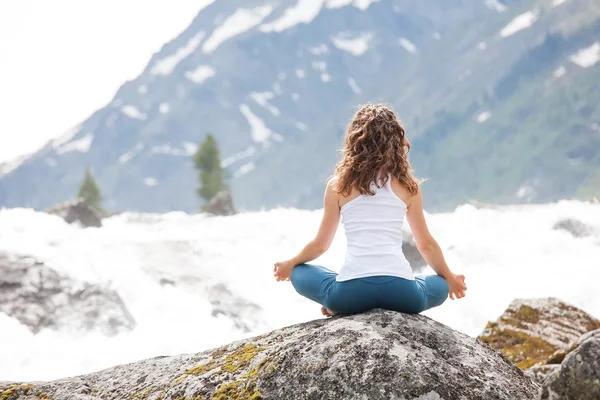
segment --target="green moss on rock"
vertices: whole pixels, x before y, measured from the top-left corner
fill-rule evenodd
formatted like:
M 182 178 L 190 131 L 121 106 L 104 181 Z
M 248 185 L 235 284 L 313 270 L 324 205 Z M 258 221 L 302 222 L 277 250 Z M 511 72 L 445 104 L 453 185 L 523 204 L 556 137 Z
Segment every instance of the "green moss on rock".
M 225 361 L 221 368 L 222 370 L 227 372 L 234 373 L 241 369 L 247 368 L 254 357 L 260 353 L 263 349 L 258 347 L 254 344 L 248 343 L 228 356 Z
M 250 379 L 237 381 L 222 385 L 215 391 L 213 399 L 216 400 L 261 400 L 262 396 L 256 387 L 256 378 L 252 378 Z
M 546 360 L 545 364 L 561 364 L 567 354 L 567 351 L 565 351 L 561 350 L 556 352 L 552 355 Z
M 150 387 L 136 393 L 129 398 L 132 400 L 133 400 L 140 399 L 138 400 L 146 399 L 148 395 L 152 392 L 152 388 Z
M 228 351 L 226 347 L 218 349 L 213 352 L 209 361 L 188 370 L 184 376 L 195 375 L 201 375 L 213 371 L 217 374 L 227 373 L 239 376 L 239 379 L 219 386 L 213 395 L 213 399 L 218 400 L 232 399 L 233 400 L 258 400 L 263 398 L 257 388 L 257 383 L 259 371 L 266 376 L 274 372 L 273 362 L 272 357 L 268 356 L 263 359 L 256 368 L 249 369 L 254 358 L 261 352 L 265 350 L 253 343 L 248 343 L 232 351 Z M 184 380 L 181 376 L 174 383 L 179 382 L 180 384 Z
M 216 354 L 216 357 L 214 352 L 210 361 L 206 363 L 190 369 L 186 373 L 190 375 L 200 375 L 218 368 L 223 372 L 235 373 L 242 369 L 247 368 L 254 357 L 262 351 L 265 350 L 252 343 L 248 343 L 227 355 L 224 360 L 215 358 L 227 353 L 220 351 Z
M 491 329 L 496 328 L 498 324 L 495 322 L 489 321 L 486 325 L 485 329 Z
M 515 314 L 515 315 L 519 320 L 531 323 L 537 323 L 540 319 L 540 315 L 539 311 L 535 309 L 530 306 L 523 304 Z
M 501 353 L 514 363 L 521 369 L 525 369 L 545 360 L 556 351 L 556 348 L 541 338 L 529 335 L 529 334 L 509 329 L 494 330 L 489 336 L 485 336 L 479 337 L 482 341 L 501 351 Z
M 0 393 L 0 400 L 16 400 L 23 396 L 31 395 L 35 395 L 33 392 L 33 385 L 29 384 L 25 385 L 15 385 Z
M 600 322 L 580 309 L 553 298 L 546 299 L 528 299 L 514 300 L 497 321 L 489 322 L 479 338 L 513 362 L 522 369 L 526 369 L 535 365 L 554 364 L 560 364 L 568 352 L 567 346 L 581 334 L 600 327 Z

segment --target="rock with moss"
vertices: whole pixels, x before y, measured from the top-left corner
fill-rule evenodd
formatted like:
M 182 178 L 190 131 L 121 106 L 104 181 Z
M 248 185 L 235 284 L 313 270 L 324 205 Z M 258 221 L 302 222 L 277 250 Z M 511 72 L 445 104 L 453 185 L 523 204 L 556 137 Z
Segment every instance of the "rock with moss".
M 559 364 L 561 353 L 567 350 L 582 334 L 600 328 L 600 321 L 578 308 L 554 298 L 543 299 L 518 299 L 513 301 L 497 321 L 489 323 L 479 338 L 513 362 L 522 369 L 549 364 Z M 533 376 L 547 373 L 552 367 L 535 369 Z M 543 380 L 545 376 L 540 376 L 535 379 Z
M 129 331 L 135 327 L 135 321 L 118 294 L 113 290 L 102 286 L 74 280 L 61 274 L 33 257 L 10 254 L 0 252 L 0 312 L 16 319 L 36 334 L 45 329 L 81 332 L 98 331 L 110 336 Z M 0 395 L 0 400 L 4 400 Z
M 362 399 L 447 400 L 492 399 L 531 400 L 537 395 L 539 387 L 510 361 L 481 342 L 421 315 L 412 315 L 380 310 L 374 310 L 360 315 L 317 320 L 273 331 L 263 335 L 197 354 L 161 357 L 112 368 L 88 375 L 51 382 L 33 384 L 27 389 L 33 397 L 42 392 L 54 400 L 79 399 L 121 400 L 126 399 L 180 399 L 255 400 L 262 399 L 293 400 L 314 399 Z M 0 384 L 0 394 L 18 390 L 21 384 Z M 11 394 L 2 400 L 14 400 L 18 398 Z
M 557 399 L 568 400 L 595 400 L 600 399 L 600 330 L 595 330 L 584 335 L 575 343 L 565 356 L 561 364 L 556 366 L 551 373 L 549 373 L 543 383 L 540 398 L 543 400 L 553 400 Z

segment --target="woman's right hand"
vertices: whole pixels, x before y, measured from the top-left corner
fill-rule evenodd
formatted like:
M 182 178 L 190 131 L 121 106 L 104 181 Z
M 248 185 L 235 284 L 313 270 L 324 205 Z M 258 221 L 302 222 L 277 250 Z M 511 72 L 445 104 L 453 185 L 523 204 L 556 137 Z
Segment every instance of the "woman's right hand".
M 447 281 L 449 288 L 449 295 L 450 299 L 454 300 L 455 298 L 458 299 L 465 297 L 467 288 L 464 275 L 452 274 L 451 277 Z

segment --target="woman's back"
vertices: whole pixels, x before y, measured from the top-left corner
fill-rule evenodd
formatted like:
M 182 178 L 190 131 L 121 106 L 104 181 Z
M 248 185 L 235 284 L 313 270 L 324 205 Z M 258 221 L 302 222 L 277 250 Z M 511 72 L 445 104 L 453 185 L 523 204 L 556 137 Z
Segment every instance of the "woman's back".
M 351 314 L 375 308 L 384 308 L 403 312 L 416 313 L 442 304 L 448 296 L 462 298 L 465 294 L 464 276 L 453 274 L 447 265 L 439 246 L 428 230 L 422 206 L 422 196 L 417 179 L 413 176 L 408 157 L 411 143 L 406 139 L 404 129 L 393 111 L 381 104 L 368 104 L 359 109 L 348 126 L 341 158 L 336 166 L 334 177 L 327 186 L 324 197 L 323 217 L 317 235 L 294 258 L 274 264 L 274 274 L 277 280 L 291 280 L 298 293 L 322 305 L 322 314 L 330 316 L 336 313 Z M 321 266 L 307 264 L 328 250 L 341 219 L 345 228 L 348 247 L 345 262 L 339 274 Z M 402 227 L 405 219 L 409 223 L 418 249 L 437 275 L 414 277 L 411 268 L 402 251 Z
M 345 261 L 337 278 L 338 282 L 370 276 L 393 276 L 408 279 L 414 279 L 410 265 L 402 251 L 402 228 L 406 214 L 406 203 L 392 190 L 392 179 L 390 175 L 380 189 L 375 183 L 371 184 L 374 195 L 358 195 L 347 201 L 341 206 L 341 214 L 347 240 L 347 251 Z

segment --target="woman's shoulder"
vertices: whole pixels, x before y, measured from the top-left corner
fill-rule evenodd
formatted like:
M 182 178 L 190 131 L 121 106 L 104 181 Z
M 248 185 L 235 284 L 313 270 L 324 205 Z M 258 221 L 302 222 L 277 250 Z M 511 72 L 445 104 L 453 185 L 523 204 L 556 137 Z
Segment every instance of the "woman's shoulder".
M 417 189 L 417 193 L 413 194 L 410 190 L 397 179 L 396 178 L 392 178 L 391 186 L 392 190 L 396 196 L 400 198 L 406 205 L 408 207 L 411 203 L 417 196 L 421 196 L 421 192 L 420 188 Z

